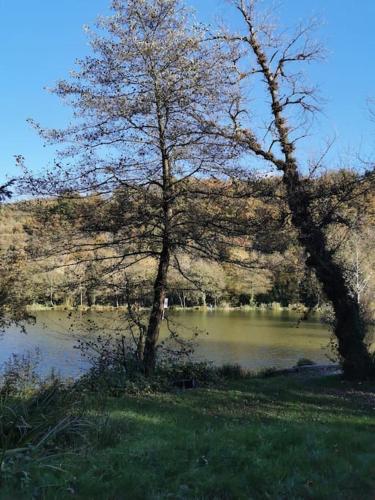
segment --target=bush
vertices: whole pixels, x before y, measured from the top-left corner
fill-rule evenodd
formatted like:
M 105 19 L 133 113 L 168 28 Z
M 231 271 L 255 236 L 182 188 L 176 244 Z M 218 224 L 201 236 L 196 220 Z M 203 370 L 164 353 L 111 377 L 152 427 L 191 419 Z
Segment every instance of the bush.
M 128 363 L 128 367 L 132 366 L 132 369 L 125 369 L 120 365 L 113 365 L 104 369 L 99 370 L 94 367 L 86 374 L 77 381 L 76 386 L 78 390 L 83 387 L 95 392 L 112 396 L 119 396 L 125 393 L 135 394 L 173 391 L 177 388 L 194 388 L 200 386 L 206 386 L 212 383 L 216 383 L 222 375 L 220 374 L 218 369 L 214 367 L 209 363 L 201 362 L 202 363 L 171 361 L 163 360 L 157 366 L 154 373 L 151 377 L 146 377 L 140 365 Z

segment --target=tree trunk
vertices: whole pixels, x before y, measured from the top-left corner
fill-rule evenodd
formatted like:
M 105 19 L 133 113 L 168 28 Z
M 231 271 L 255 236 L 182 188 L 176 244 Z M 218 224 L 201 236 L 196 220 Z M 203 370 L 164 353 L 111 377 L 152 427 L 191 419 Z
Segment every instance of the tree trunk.
M 96 303 L 96 295 L 95 291 L 91 289 L 87 289 L 86 292 L 86 298 L 88 306 L 89 307 L 91 307 L 95 305 Z
M 284 172 L 283 180 L 287 190 L 288 202 L 292 215 L 292 221 L 298 232 L 299 241 L 308 254 L 306 262 L 308 266 L 314 270 L 320 282 L 327 297 L 332 303 L 336 318 L 334 332 L 338 342 L 338 351 L 343 360 L 344 375 L 350 379 L 365 379 L 374 374 L 374 366 L 369 352 L 365 344 L 366 326 L 361 314 L 360 307 L 356 299 L 352 294 L 346 282 L 343 270 L 335 261 L 332 254 L 329 250 L 327 240 L 323 231 L 314 221 L 308 199 L 295 165 L 291 164 Z
M 143 361 L 146 375 L 150 375 L 154 371 L 156 363 L 156 345 L 159 337 L 160 329 L 163 313 L 168 271 L 170 260 L 170 254 L 169 245 L 165 243 L 162 250 L 160 257 L 157 276 L 154 285 L 154 297 L 148 325 L 145 343 L 144 354 Z
M 166 293 L 168 271 L 170 262 L 171 252 L 170 229 L 170 223 L 172 216 L 172 212 L 171 199 L 172 195 L 169 160 L 165 152 L 163 141 L 161 139 L 161 149 L 163 152 L 162 164 L 163 172 L 163 232 L 162 247 L 159 259 L 158 270 L 153 289 L 154 293 L 152 306 L 145 340 L 144 355 L 143 359 L 145 372 L 146 376 L 151 375 L 155 369 L 156 363 L 156 345 L 159 337 L 161 322 L 163 318 L 164 305 L 164 301 Z M 160 124 L 160 133 L 162 138 L 162 127 Z
M 53 289 L 51 284 L 50 291 L 50 303 L 51 307 L 54 307 L 53 294 Z
M 159 84 L 158 75 L 154 74 L 154 82 L 155 100 L 157 111 L 157 117 L 159 136 L 159 143 L 161 156 L 162 178 L 162 208 L 163 218 L 162 247 L 159 259 L 158 270 L 154 285 L 154 293 L 153 300 L 145 342 L 143 362 L 146 376 L 151 375 L 155 369 L 156 363 L 156 345 L 159 337 L 161 322 L 163 318 L 164 302 L 166 292 L 167 278 L 171 254 L 171 242 L 170 237 L 172 213 L 172 203 L 173 193 L 170 163 L 165 138 L 165 125 L 166 127 L 165 104 L 161 96 Z

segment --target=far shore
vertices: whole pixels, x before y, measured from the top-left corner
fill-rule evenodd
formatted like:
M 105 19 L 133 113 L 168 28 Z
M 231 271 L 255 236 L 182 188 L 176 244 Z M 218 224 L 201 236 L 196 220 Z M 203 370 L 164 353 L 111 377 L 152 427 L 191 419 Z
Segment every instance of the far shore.
M 269 310 L 274 311 L 291 311 L 300 313 L 304 315 L 309 315 L 315 313 L 320 313 L 326 308 L 320 307 L 310 309 L 304 305 L 299 303 L 282 306 L 280 303 L 274 302 L 269 304 L 247 305 L 233 306 L 228 304 L 215 306 L 210 305 L 202 306 L 204 305 L 183 307 L 177 305 L 173 305 L 168 308 L 169 311 L 199 311 L 203 312 L 212 311 L 265 311 Z M 117 306 L 98 304 L 91 306 L 82 305 L 75 306 L 63 304 L 51 305 L 34 303 L 27 306 L 27 312 L 54 311 L 90 311 L 94 312 L 127 311 L 128 307 L 121 305 Z M 140 307 L 139 310 L 148 310 L 150 307 Z

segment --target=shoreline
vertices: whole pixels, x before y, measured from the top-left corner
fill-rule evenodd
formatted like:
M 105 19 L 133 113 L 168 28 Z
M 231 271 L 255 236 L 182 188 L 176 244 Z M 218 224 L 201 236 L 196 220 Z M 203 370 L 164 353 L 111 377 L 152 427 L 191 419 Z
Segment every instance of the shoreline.
M 308 307 L 298 303 L 284 307 L 277 303 L 273 303 L 269 304 L 250 305 L 234 306 L 228 306 L 228 305 L 212 307 L 208 306 L 195 306 L 183 307 L 175 305 L 168 307 L 169 311 L 188 311 L 212 312 L 219 311 L 227 312 L 236 311 L 278 311 L 282 312 L 284 311 L 295 312 L 303 314 L 307 313 L 312 314 L 321 313 L 325 310 L 324 306 L 309 311 Z M 43 304 L 29 304 L 26 308 L 28 312 L 57 311 L 65 311 L 100 312 L 123 311 L 127 311 L 127 306 L 96 305 L 92 306 L 81 306 L 57 305 L 51 306 Z M 140 311 L 146 311 L 150 309 L 149 307 L 140 307 Z

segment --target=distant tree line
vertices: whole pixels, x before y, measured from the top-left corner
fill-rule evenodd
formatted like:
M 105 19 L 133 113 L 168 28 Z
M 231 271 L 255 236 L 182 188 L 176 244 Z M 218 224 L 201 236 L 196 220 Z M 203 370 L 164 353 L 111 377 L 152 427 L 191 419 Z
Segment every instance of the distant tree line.
M 115 307 L 128 305 L 124 281 L 129 278 L 134 286 L 132 301 L 143 307 L 152 306 L 152 289 L 158 262 L 151 256 L 129 266 L 127 261 L 121 268 L 114 257 L 113 239 L 109 237 L 107 225 L 113 223 L 113 216 L 117 209 L 119 193 L 112 198 L 74 196 L 45 200 L 7 204 L 0 213 L 1 235 L 1 252 L 18 256 L 19 295 L 27 298 L 28 304 L 38 304 L 49 307 L 59 306 L 70 307 L 102 305 Z M 247 252 L 240 252 L 244 245 L 232 245 L 232 264 L 228 255 L 218 255 L 216 259 L 192 258 L 188 253 L 179 255 L 180 268 L 172 267 L 166 292 L 171 306 L 187 307 L 206 306 L 212 307 L 271 306 L 276 304 L 285 307 L 300 305 L 312 310 L 326 304 L 327 300 L 316 277 L 305 264 L 302 250 L 291 225 L 284 221 L 284 205 L 272 197 L 262 200 L 255 196 L 246 214 L 253 226 L 252 237 L 246 241 Z M 375 242 L 374 220 L 375 196 L 363 193 L 358 205 L 366 207 L 361 212 L 361 223 L 349 231 L 337 224 L 332 230 L 331 238 L 336 241 L 345 239 L 340 248 L 342 262 L 350 285 L 359 302 L 365 304 L 367 310 L 373 311 L 375 305 L 373 299 L 375 277 L 372 271 L 374 264 L 370 250 Z M 338 183 L 339 178 L 355 178 L 355 172 L 343 171 L 322 178 L 315 186 L 321 190 L 320 183 Z M 263 180 L 262 192 L 278 190 L 279 179 Z M 354 206 L 351 200 L 342 212 L 353 214 Z M 76 251 L 71 247 L 74 234 Z M 122 256 L 120 246 L 117 255 Z

